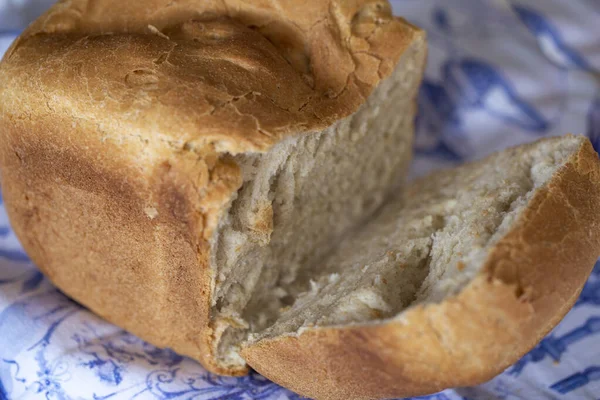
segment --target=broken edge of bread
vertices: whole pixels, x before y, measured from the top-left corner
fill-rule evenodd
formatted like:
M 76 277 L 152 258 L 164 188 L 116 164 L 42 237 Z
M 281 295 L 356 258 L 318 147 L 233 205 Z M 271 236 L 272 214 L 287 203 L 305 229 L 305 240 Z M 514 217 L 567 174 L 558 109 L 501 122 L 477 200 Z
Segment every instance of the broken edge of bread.
M 385 398 L 420 395 L 448 388 L 483 383 L 514 363 L 541 340 L 563 317 L 575 302 L 600 253 L 600 162 L 587 137 L 568 135 L 506 150 L 479 161 L 421 179 L 408 188 L 406 194 L 391 201 L 352 238 L 342 243 L 324 265 L 326 271 L 336 274 L 319 280 L 314 291 L 304 295 L 265 332 L 251 339 L 242 353 L 251 366 L 269 378 L 303 395 L 318 399 Z

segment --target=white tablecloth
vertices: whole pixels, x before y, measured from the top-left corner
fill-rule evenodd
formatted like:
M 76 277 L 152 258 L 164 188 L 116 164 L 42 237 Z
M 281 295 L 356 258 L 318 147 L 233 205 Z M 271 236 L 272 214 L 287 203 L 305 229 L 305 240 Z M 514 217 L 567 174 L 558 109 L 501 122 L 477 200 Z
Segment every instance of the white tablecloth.
M 600 143 L 600 0 L 393 0 L 395 11 L 429 31 L 430 58 L 419 102 L 420 112 L 414 169 L 416 175 L 485 155 L 495 150 L 541 137 L 571 132 L 588 134 L 597 147 Z M 54 288 L 27 259 L 10 228 L 4 209 L 0 204 L 0 399 L 262 399 L 269 400 L 298 397 L 255 374 L 242 378 L 220 378 L 206 373 L 201 366 L 168 350 L 160 350 L 109 324 L 68 299 Z M 493 380 L 479 387 L 449 390 L 426 399 L 600 399 L 600 265 L 587 284 L 578 303 L 554 332 L 520 362 Z M 4 51 L 21 29 L 53 1 L 46 0 L 0 0 L 0 52 Z

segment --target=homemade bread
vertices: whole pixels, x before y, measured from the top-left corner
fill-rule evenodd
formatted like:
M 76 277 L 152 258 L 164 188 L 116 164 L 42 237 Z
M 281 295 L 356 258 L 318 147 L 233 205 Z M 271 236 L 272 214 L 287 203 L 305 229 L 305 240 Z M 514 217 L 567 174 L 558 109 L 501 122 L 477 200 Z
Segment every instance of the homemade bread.
M 0 171 L 6 207 L 15 230 L 31 258 L 60 289 L 101 316 L 158 346 L 170 347 L 203 363 L 211 372 L 243 375 L 248 369 L 238 350 L 246 337 L 267 327 L 303 288 L 303 283 L 320 269 L 320 261 L 345 234 L 371 215 L 392 190 L 400 190 L 410 159 L 416 96 L 427 52 L 423 32 L 393 15 L 387 1 L 264 1 L 150 0 L 139 2 L 116 0 L 72 0 L 59 2 L 21 35 L 6 55 L 0 67 Z
M 392 16 L 389 4 L 382 1 L 247 1 L 153 0 L 142 2 L 70 0 L 59 3 L 32 25 L 13 45 L 0 66 L 0 173 L 7 210 L 16 232 L 31 257 L 59 288 L 103 317 L 153 343 L 197 359 L 215 373 L 237 375 L 247 372 L 246 362 L 271 379 L 302 394 L 320 399 L 377 398 L 424 394 L 448 387 L 483 382 L 518 359 L 558 322 L 574 302 L 600 251 L 600 164 L 588 140 L 582 137 L 554 138 L 500 153 L 481 161 L 423 179 L 406 188 L 403 182 L 410 158 L 416 97 L 426 52 L 423 32 Z
M 425 394 L 451 387 L 479 384 L 491 378 L 519 359 L 556 325 L 575 302 L 600 252 L 600 161 L 586 137 L 565 136 L 507 150 L 477 162 L 421 179 L 383 206 L 377 215 L 345 240 L 324 260 L 307 289 L 268 329 L 250 336 L 241 354 L 256 370 L 278 383 L 308 397 L 319 399 L 360 399 L 400 397 Z

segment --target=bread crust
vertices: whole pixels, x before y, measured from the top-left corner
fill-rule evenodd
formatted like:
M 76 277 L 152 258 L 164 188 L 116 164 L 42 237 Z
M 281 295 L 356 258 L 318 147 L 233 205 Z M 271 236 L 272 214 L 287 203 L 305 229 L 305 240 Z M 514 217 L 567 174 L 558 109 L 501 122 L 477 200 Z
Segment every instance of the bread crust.
M 260 1 L 150 0 L 139 2 L 116 0 L 75 0 L 59 2 L 27 29 L 8 51 L 0 67 L 0 172 L 6 209 L 16 233 L 31 258 L 62 291 L 103 317 L 159 347 L 169 347 L 200 362 L 212 372 L 237 376 L 248 372 L 245 366 L 223 366 L 216 361 L 215 334 L 210 319 L 212 284 L 210 241 L 219 221 L 242 182 L 241 172 L 229 155 L 247 152 L 264 152 L 289 135 L 318 131 L 358 110 L 380 80 L 387 78 L 408 46 L 425 41 L 423 32 L 391 14 L 388 2 L 367 0 L 333 1 L 308 0 L 300 3 L 292 1 Z
M 460 293 L 439 303 L 413 306 L 392 320 L 375 324 L 344 327 L 309 328 L 296 336 L 285 336 L 262 340 L 242 350 L 242 354 L 251 366 L 268 378 L 307 397 L 318 399 L 369 399 L 402 397 L 428 394 L 450 387 L 477 385 L 490 379 L 512 364 L 533 347 L 560 321 L 575 302 L 600 253 L 600 161 L 590 142 L 586 141 L 580 149 L 551 180 L 548 185 L 537 192 L 515 225 L 490 251 L 480 274 Z
M 12 45 L 4 59 L 4 69 L 9 78 L 19 78 L 30 74 L 42 81 L 43 90 L 87 110 L 89 118 L 127 120 L 145 141 L 159 133 L 166 140 L 203 149 L 211 144 L 219 152 L 265 151 L 288 135 L 321 130 L 357 110 L 380 81 L 390 75 L 404 51 L 415 41 L 424 40 L 424 33 L 400 18 L 392 16 L 388 1 L 377 0 L 328 1 L 312 0 L 300 3 L 290 0 L 258 1 L 147 0 L 142 3 L 117 0 L 72 0 L 58 3 L 31 25 Z

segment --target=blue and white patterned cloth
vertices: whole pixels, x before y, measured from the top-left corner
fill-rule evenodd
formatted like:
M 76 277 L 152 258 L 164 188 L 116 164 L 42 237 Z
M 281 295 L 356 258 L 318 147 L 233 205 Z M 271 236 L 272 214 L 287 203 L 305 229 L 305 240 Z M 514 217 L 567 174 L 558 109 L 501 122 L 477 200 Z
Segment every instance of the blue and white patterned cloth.
M 394 10 L 427 30 L 430 42 L 430 59 L 420 97 L 415 175 L 486 155 L 492 151 L 545 136 L 571 132 L 588 134 L 596 147 L 600 148 L 600 0 L 395 0 Z M 255 374 L 242 378 L 221 378 L 209 374 L 199 365 L 168 350 L 160 350 L 109 324 L 68 299 L 52 286 L 28 260 L 11 230 L 3 207 L 0 202 L 0 399 L 241 399 L 293 399 L 300 398 Z M 600 264 L 586 286 L 578 303 L 554 332 L 518 363 L 493 380 L 479 387 L 451 390 L 424 398 L 441 400 L 470 399 L 600 399 Z M 24 26 L 48 6 L 53 0 L 0 0 L 0 53 L 4 51 Z

